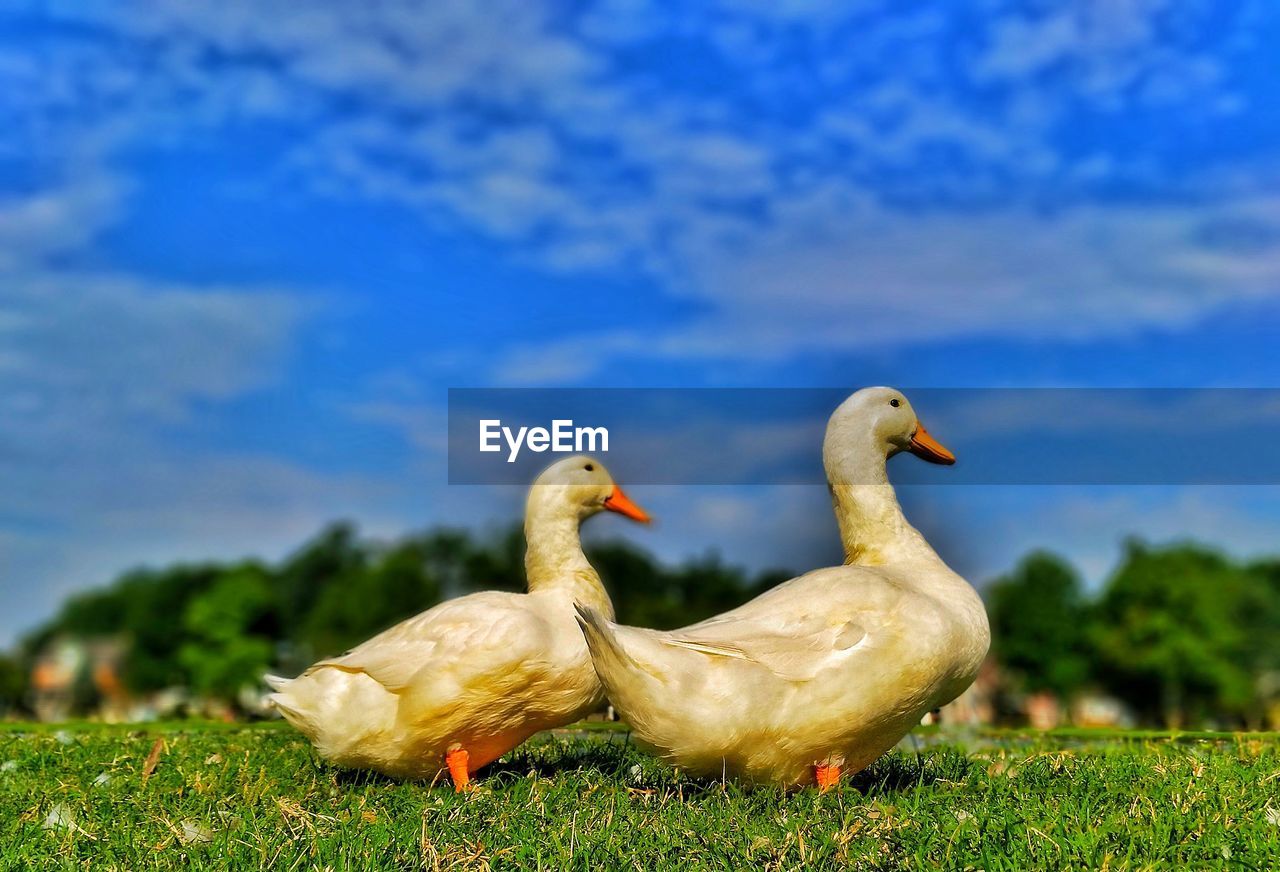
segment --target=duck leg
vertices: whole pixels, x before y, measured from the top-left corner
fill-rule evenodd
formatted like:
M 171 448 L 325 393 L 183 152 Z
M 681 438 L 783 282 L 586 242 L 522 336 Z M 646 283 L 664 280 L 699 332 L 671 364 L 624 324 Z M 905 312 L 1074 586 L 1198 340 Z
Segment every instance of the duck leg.
M 470 780 L 468 768 L 469 754 L 460 744 L 455 744 L 446 751 L 446 764 L 448 768 L 457 793 L 467 792 L 475 789 Z
M 821 793 L 824 793 L 832 787 L 836 785 L 840 777 L 841 771 L 841 766 L 837 763 L 829 762 L 816 764 L 814 766 L 815 779 Z

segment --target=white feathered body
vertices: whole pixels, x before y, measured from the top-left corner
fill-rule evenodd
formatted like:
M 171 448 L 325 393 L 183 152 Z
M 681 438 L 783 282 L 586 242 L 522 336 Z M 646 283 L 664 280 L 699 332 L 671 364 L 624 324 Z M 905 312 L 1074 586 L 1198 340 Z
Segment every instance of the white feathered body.
M 370 639 L 342 657 L 320 661 L 294 680 L 272 679 L 277 691 L 270 699 L 288 721 L 311 740 L 322 757 L 340 766 L 372 769 L 401 779 L 432 779 L 444 770 L 444 754 L 454 744 L 467 749 L 472 771 L 500 757 L 536 732 L 576 721 L 600 706 L 603 693 L 574 617 L 574 601 L 586 601 L 611 614 L 613 609 L 593 573 L 578 584 L 552 585 L 527 593 L 483 592 L 447 601 Z
M 904 516 L 886 472 L 886 459 L 905 449 L 938 462 L 953 462 L 955 457 L 927 434 L 904 396 L 892 388 L 871 388 L 856 392 L 831 414 L 823 444 L 823 459 L 845 556 L 845 565 L 816 570 L 786 582 L 738 608 L 684 629 L 666 632 L 619 626 L 592 608 L 580 609 L 580 622 L 609 699 L 631 725 L 637 738 L 673 763 L 704 775 L 736 775 L 752 781 L 792 786 L 814 782 L 820 765 L 825 776 L 862 770 L 900 740 L 929 711 L 956 698 L 974 680 L 991 641 L 987 617 L 978 593 L 943 561 Z
M 985 611 L 976 592 L 930 553 L 918 559 L 877 566 L 842 566 L 816 570 L 774 588 L 737 609 L 683 629 L 666 632 L 619 626 L 599 614 L 583 609 L 583 626 L 607 695 L 633 728 L 635 737 L 674 764 L 704 775 L 736 775 L 751 781 L 791 786 L 813 782 L 815 762 L 837 763 L 847 772 L 860 771 L 896 744 L 929 711 L 954 699 L 972 682 L 987 651 L 990 636 Z

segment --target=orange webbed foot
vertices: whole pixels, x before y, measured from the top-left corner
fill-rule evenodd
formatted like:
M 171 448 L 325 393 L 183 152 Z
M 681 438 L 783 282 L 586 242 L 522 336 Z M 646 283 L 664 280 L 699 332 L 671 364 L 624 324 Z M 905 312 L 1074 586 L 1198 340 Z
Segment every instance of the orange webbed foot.
M 459 745 L 455 745 L 446 751 L 446 764 L 455 787 L 455 793 L 472 792 L 475 788 L 470 779 L 468 766 L 469 753 Z
M 821 793 L 825 793 L 831 788 L 836 785 L 839 780 L 841 772 L 841 768 L 840 764 L 831 763 L 827 764 L 815 764 L 814 769 L 816 782 Z

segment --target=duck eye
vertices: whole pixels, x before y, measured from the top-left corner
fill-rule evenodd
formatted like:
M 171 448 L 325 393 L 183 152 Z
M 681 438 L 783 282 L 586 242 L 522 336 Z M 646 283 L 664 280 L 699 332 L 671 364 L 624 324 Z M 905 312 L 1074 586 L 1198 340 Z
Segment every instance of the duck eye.
M 587 472 L 594 471 L 594 465 L 590 464 L 585 464 L 584 468 Z
M 900 401 L 896 398 L 894 398 L 889 401 L 889 403 L 891 406 L 896 408 L 900 406 Z

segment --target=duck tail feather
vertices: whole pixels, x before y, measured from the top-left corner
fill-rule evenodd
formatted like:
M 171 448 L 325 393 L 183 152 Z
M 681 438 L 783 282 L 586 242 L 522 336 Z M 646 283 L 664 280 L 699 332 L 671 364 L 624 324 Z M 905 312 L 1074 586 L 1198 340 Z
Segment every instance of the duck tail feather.
M 583 633 L 588 646 L 594 656 L 598 652 L 603 653 L 609 649 L 618 650 L 609 625 L 609 621 L 596 609 L 579 603 L 575 603 L 576 619 Z
M 598 610 L 575 603 L 578 623 L 582 630 L 592 657 L 597 673 L 606 689 L 610 689 L 621 675 L 642 673 L 647 677 L 656 677 L 649 661 L 659 650 L 658 634 L 649 630 L 619 625 L 605 618 Z
M 583 633 L 598 675 L 608 689 L 610 680 L 617 671 L 633 669 L 636 665 L 635 660 L 623 645 L 619 631 L 623 629 L 607 619 L 597 609 L 580 604 L 575 604 L 578 623 Z

